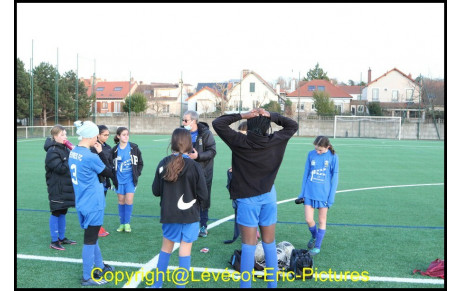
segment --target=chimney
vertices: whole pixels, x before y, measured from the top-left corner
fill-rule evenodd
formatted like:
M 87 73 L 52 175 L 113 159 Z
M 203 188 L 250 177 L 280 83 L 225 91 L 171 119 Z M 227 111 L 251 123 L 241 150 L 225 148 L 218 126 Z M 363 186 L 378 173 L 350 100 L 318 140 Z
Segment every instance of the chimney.
M 243 75 L 242 78 L 244 78 L 248 73 L 249 75 L 249 70 L 248 69 L 244 69 L 243 71 Z
M 296 81 L 293 77 L 291 80 L 291 86 L 290 91 L 293 92 L 295 91 L 295 85 Z
M 371 70 L 369 67 L 368 74 L 368 84 L 371 83 L 371 79 L 372 81 L 371 76 Z
M 411 80 L 412 78 L 411 73 L 410 72 L 408 76 Z
M 279 96 L 280 92 L 280 85 L 278 82 L 276 85 L 276 92 Z

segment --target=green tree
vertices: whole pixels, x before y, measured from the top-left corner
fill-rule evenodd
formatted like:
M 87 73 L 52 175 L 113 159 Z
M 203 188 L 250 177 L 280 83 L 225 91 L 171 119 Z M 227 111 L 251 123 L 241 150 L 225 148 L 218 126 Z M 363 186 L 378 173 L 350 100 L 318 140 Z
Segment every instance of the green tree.
M 350 86 L 354 86 L 355 84 L 355 82 L 354 81 L 350 79 L 348 82 L 349 87 Z
M 286 99 L 285 104 L 285 115 L 289 117 L 292 117 L 293 116 L 292 101 L 290 99 Z
M 314 69 L 310 69 L 307 73 L 307 77 L 305 78 L 304 76 L 303 81 L 309 81 L 317 79 L 321 79 L 329 81 L 329 79 L 327 75 L 327 72 L 324 72 L 322 68 L 319 67 L 319 63 L 317 63 Z
M 123 111 L 125 112 L 129 112 L 129 107 L 131 107 L 131 112 L 140 113 L 140 112 L 144 112 L 147 108 L 147 99 L 143 93 L 142 93 L 137 92 L 130 96 L 131 97 L 126 97 L 125 102 L 123 105 Z M 130 104 L 128 103 L 131 102 Z
M 24 64 L 18 57 L 16 60 L 16 70 L 17 74 L 16 83 L 16 110 L 17 118 L 21 119 L 25 118 L 30 117 L 30 110 L 29 106 L 30 102 L 30 78 L 28 73 L 26 72 Z
M 76 99 L 76 73 L 72 70 L 63 74 L 59 84 L 59 112 L 60 116 L 65 117 L 72 120 L 77 118 L 76 113 L 76 106 L 77 108 Z M 92 96 L 87 96 L 87 89 L 82 81 L 78 81 L 78 119 L 83 119 L 89 117 L 91 114 L 91 105 L 93 101 Z
M 319 91 L 317 90 L 313 92 L 313 95 L 314 105 L 316 109 L 318 115 L 330 115 L 335 113 L 335 106 L 328 93 L 324 91 Z
M 372 116 L 383 116 L 382 109 L 379 102 L 369 102 L 368 105 L 369 115 Z
M 40 116 L 45 127 L 49 118 L 54 118 L 55 114 L 55 86 L 56 70 L 53 66 L 48 63 L 42 62 L 38 67 L 33 68 L 34 82 L 34 107 L 37 106 L 40 110 Z
M 281 107 L 279 103 L 275 101 L 271 100 L 273 101 L 271 101 L 263 106 L 261 107 L 268 111 L 273 112 L 281 113 Z

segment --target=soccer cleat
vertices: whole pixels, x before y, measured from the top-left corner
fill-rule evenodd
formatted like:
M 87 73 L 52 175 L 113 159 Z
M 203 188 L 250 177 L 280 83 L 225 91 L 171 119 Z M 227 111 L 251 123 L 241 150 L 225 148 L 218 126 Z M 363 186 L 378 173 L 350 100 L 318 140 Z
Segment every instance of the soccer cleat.
M 50 248 L 58 250 L 65 250 L 64 246 L 63 248 L 60 242 L 58 241 L 54 241 L 56 242 L 51 242 L 50 247 Z
M 103 279 L 97 279 L 89 278 L 88 280 L 84 280 L 82 277 L 81 281 L 81 285 L 84 286 L 93 286 L 104 285 L 108 283 L 109 282 Z
M 125 229 L 125 225 L 123 224 L 121 224 L 117 229 L 116 231 L 119 232 L 123 232 Z
M 114 270 L 114 268 L 113 267 L 109 265 L 104 263 L 104 266 L 101 272 L 100 269 L 95 269 L 93 272 L 93 277 L 96 279 L 102 278 L 107 272 L 113 272 Z
M 98 234 L 99 237 L 104 237 L 109 235 L 109 231 L 108 233 L 101 225 L 101 227 Z
M 312 237 L 309 241 L 307 247 L 309 249 L 315 248 L 314 247 L 316 242 L 316 238 L 314 238 Z
M 69 238 L 65 238 L 61 240 L 58 241 L 62 244 L 68 244 L 73 245 L 77 244 L 77 242 L 73 240 L 67 239 Z
M 130 233 L 131 231 L 131 229 L 130 224 L 125 224 L 124 227 L 124 231 Z
M 207 228 L 204 226 L 203 225 L 200 229 L 199 234 L 200 237 L 207 237 L 208 231 L 207 233 Z
M 298 198 L 295 200 L 295 204 L 303 204 L 304 202 L 304 198 L 302 197 L 303 198 Z
M 314 248 L 310 250 L 309 251 L 310 255 L 313 256 L 314 256 L 320 253 L 320 249 L 318 248 Z

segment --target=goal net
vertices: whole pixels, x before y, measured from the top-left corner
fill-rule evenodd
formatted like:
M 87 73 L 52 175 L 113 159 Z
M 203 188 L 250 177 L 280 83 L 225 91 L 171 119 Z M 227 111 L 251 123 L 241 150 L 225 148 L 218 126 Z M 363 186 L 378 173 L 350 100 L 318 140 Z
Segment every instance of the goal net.
M 339 137 L 366 138 L 377 138 L 400 139 L 401 133 L 401 117 L 366 116 L 335 116 L 334 125 L 334 138 Z

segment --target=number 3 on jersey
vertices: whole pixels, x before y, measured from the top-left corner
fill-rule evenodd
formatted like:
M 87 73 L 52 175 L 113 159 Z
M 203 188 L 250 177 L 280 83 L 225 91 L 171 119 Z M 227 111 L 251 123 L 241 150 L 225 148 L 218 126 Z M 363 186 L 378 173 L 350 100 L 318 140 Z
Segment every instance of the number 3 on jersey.
M 76 185 L 78 185 L 77 174 L 77 166 L 74 164 L 72 164 L 70 168 L 72 177 L 72 183 Z

